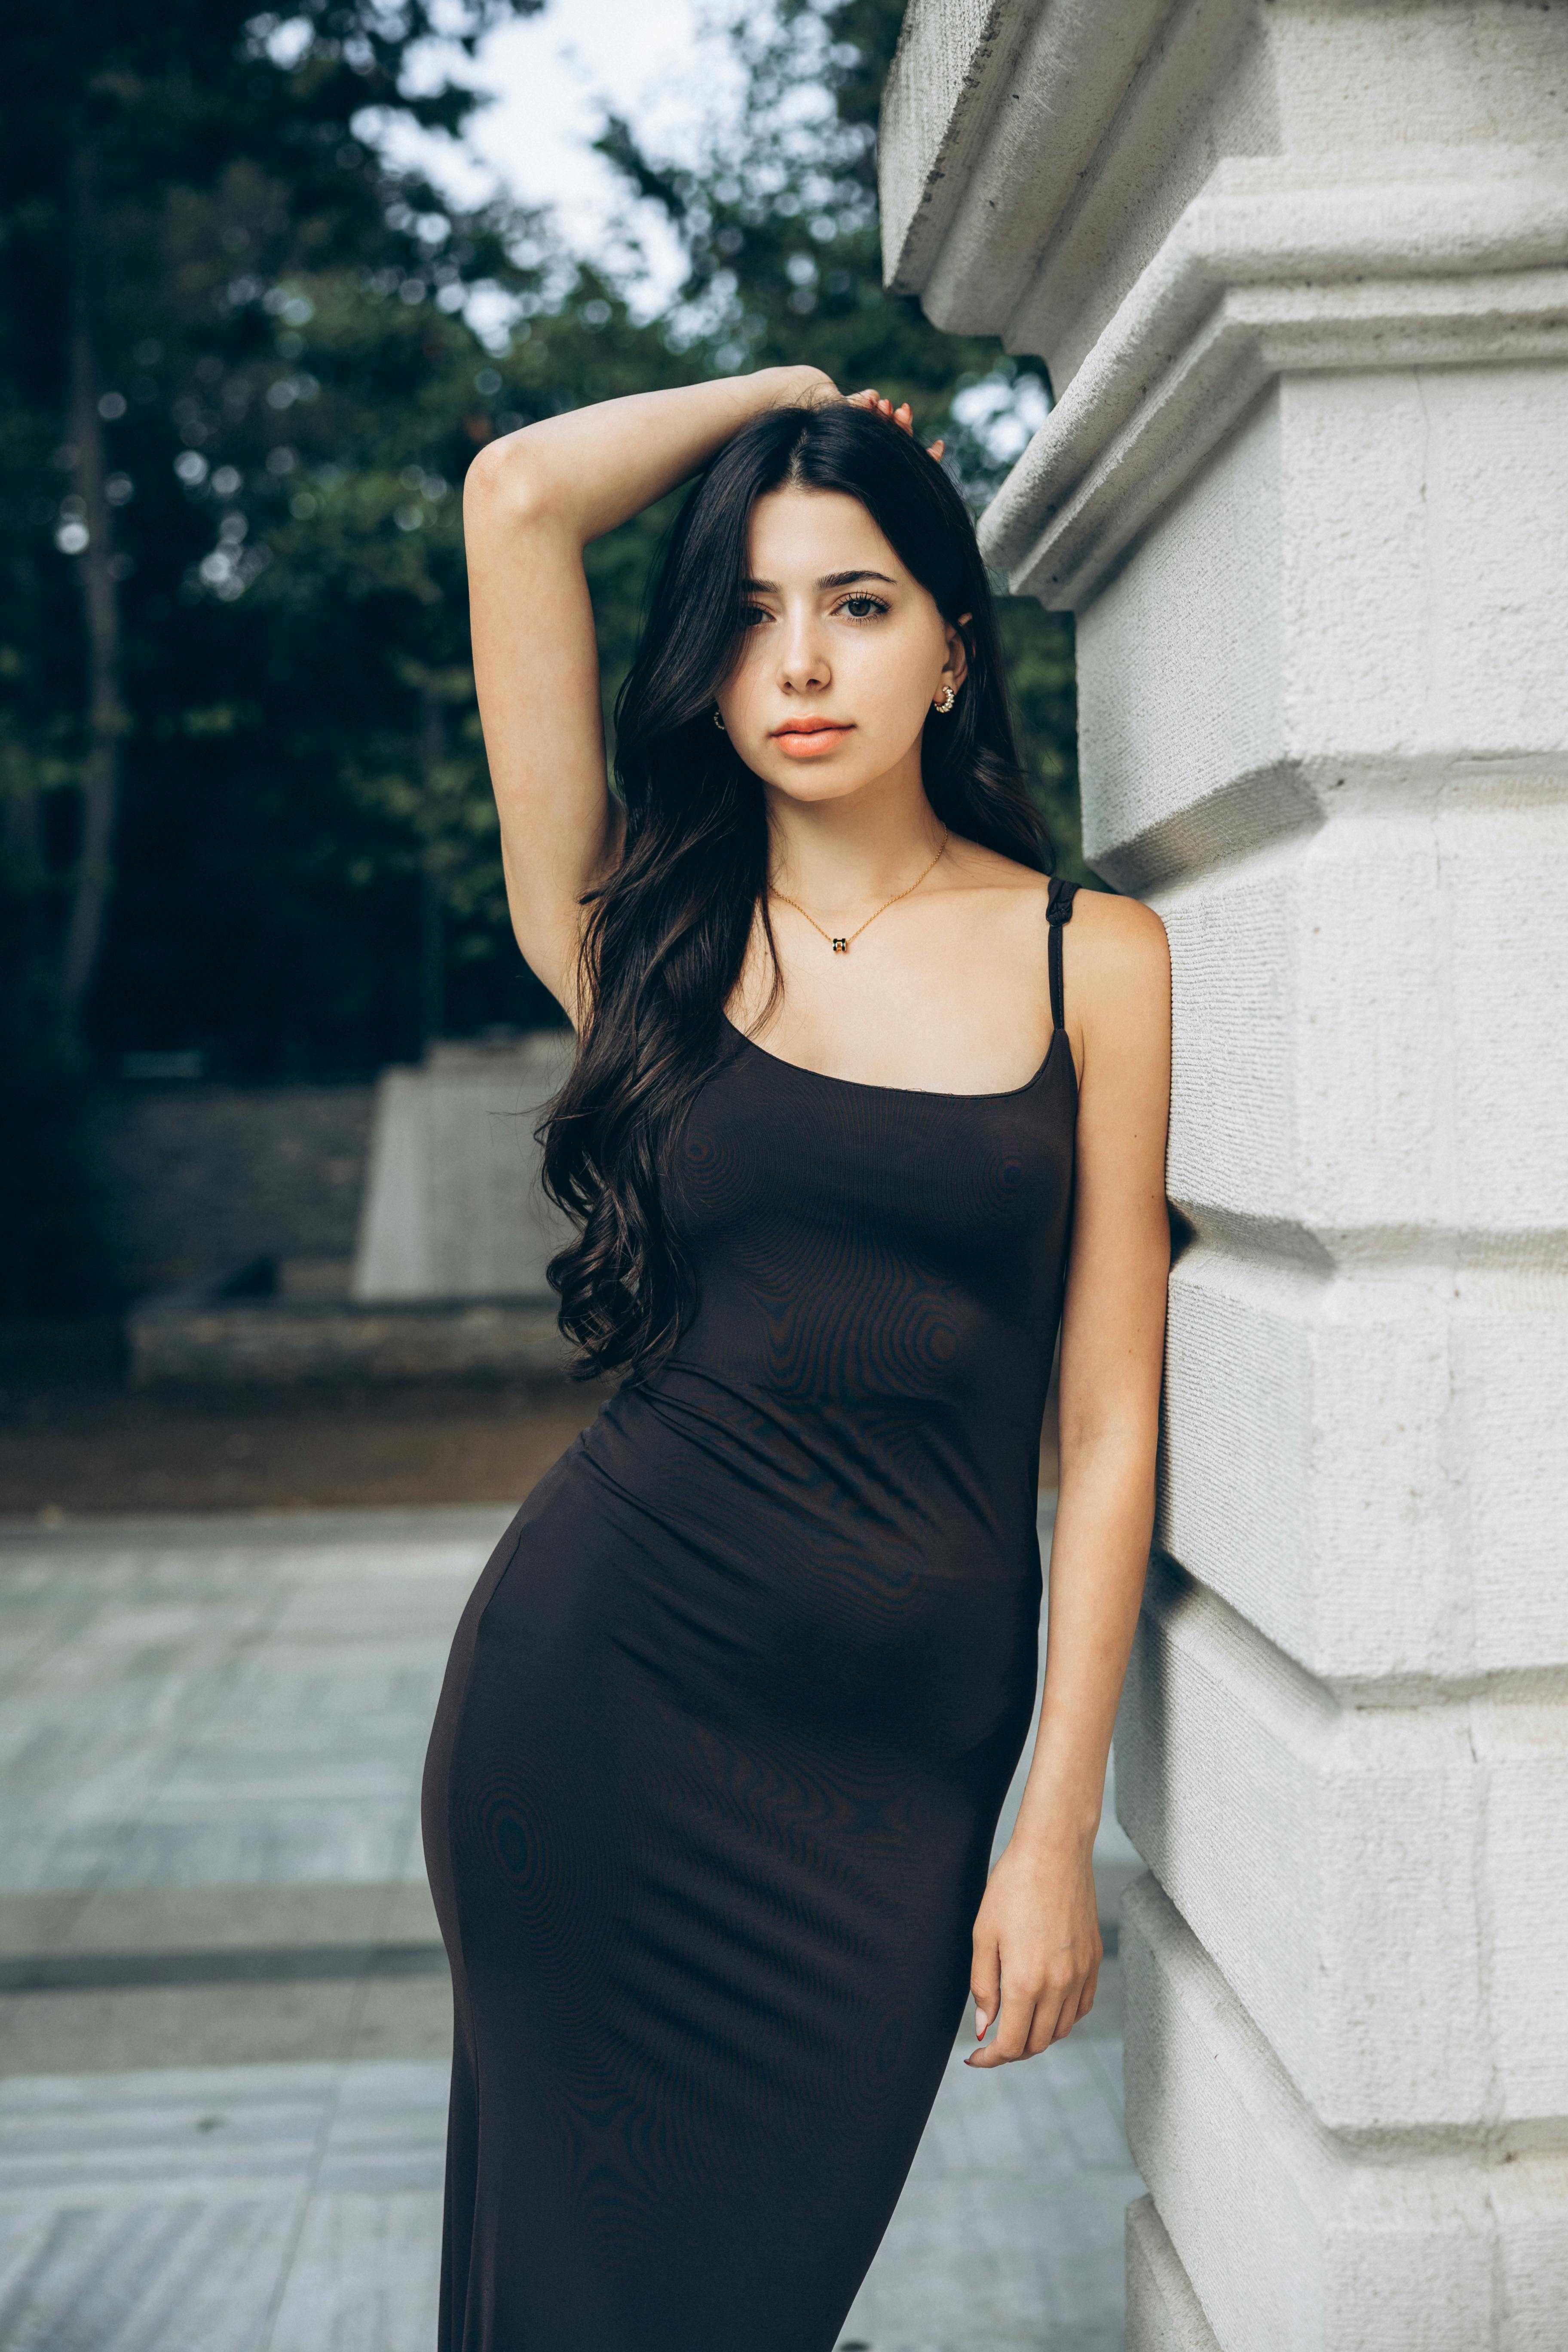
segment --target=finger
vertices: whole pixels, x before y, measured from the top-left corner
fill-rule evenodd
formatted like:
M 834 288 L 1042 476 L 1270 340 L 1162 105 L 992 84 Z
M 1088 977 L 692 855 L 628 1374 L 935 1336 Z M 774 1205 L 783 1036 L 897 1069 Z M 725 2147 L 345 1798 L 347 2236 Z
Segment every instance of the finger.
M 1034 2002 L 1018 1995 L 1010 1995 L 1004 1986 L 1001 2010 L 994 2039 L 989 2046 L 972 2053 L 963 2063 L 968 2066 L 982 2069 L 1010 2063 L 1025 2054 L 1033 2021 Z
M 935 460 L 940 462 L 943 456 L 945 447 L 945 440 L 940 437 L 929 446 L 928 454 Z
M 1082 1983 L 1070 1988 L 1062 2000 L 1051 2037 L 1052 2042 L 1067 2039 L 1081 2018 L 1092 2005 L 1093 1998 L 1091 1981 L 1086 1979 Z
M 1025 2056 L 1038 2056 L 1061 2036 L 1064 2018 L 1071 2017 L 1071 2011 L 1066 2002 L 1058 2005 L 1054 1996 L 1047 1993 L 1036 2007 Z
M 999 1948 L 993 1942 L 985 1948 L 976 1946 L 972 1965 L 971 1991 L 975 2006 L 975 2033 L 977 2042 L 983 2039 L 1000 2005 L 1000 1967 Z
M 866 389 L 848 396 L 848 404 L 877 406 L 881 397 L 874 389 Z
M 912 429 L 912 410 L 908 401 L 901 404 L 893 413 L 895 421 L 900 425 L 907 432 Z

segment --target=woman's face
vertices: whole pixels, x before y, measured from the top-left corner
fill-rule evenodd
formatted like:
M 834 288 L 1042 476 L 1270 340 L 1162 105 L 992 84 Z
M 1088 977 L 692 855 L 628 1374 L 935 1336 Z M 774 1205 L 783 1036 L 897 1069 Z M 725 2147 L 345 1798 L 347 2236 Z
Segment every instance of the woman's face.
M 757 500 L 751 522 L 744 636 L 735 667 L 716 697 L 724 726 L 739 755 L 767 784 L 798 801 L 839 798 L 890 775 L 911 760 L 918 778 L 920 737 L 934 700 L 945 686 L 961 687 L 966 671 L 961 633 L 944 621 L 929 592 L 909 573 L 862 504 L 847 495 L 785 488 Z

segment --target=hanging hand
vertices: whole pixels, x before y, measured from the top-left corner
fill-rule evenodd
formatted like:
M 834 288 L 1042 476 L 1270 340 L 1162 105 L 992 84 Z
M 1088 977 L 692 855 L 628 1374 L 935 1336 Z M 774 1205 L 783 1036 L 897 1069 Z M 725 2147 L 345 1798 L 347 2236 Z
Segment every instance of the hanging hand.
M 1089 1844 L 1062 1837 L 1037 1846 L 1016 1833 L 992 1872 L 974 1927 L 972 1981 L 977 2041 L 996 2022 L 995 2039 L 963 2061 L 971 2068 L 984 2069 L 1036 2055 L 1068 2035 L 1093 2007 L 1102 1952 Z

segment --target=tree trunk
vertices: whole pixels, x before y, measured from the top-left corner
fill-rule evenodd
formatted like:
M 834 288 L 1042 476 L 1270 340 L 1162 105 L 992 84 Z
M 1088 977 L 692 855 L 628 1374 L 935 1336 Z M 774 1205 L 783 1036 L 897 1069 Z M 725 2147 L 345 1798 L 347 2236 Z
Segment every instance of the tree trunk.
M 112 567 L 111 510 L 105 495 L 106 463 L 93 320 L 93 282 L 96 256 L 96 158 L 89 130 L 82 126 L 69 161 L 69 280 L 68 333 L 69 438 L 76 453 L 75 478 L 89 542 L 76 561 L 85 624 L 88 742 L 81 775 L 81 816 L 79 856 L 60 964 L 58 1001 L 62 1025 L 71 1036 L 79 1036 L 89 991 L 99 964 L 112 884 L 112 861 L 121 793 L 121 746 L 128 721 L 121 687 L 120 613 Z
M 446 930 L 444 908 L 437 880 L 434 841 L 426 841 L 420 876 L 420 1038 L 422 1054 L 444 1034 L 446 1016 Z M 427 811 L 435 811 L 438 772 L 446 754 L 446 723 L 443 704 L 435 681 L 427 676 L 420 683 L 421 712 L 420 762 Z
M 10 898 L 5 913 L 12 929 L 8 958 L 9 974 L 0 1011 L 0 1063 L 24 1066 L 55 1025 L 58 995 L 55 927 L 48 918 L 47 864 L 44 836 L 42 800 L 37 787 L 17 780 L 10 791 L 0 793 L 0 827 Z

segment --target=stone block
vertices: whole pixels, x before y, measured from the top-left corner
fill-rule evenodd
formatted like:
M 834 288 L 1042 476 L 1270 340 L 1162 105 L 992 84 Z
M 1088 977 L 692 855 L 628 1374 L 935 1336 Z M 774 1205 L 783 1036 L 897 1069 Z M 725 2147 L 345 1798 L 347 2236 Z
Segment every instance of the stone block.
M 1481 1267 L 1467 1274 L 1415 1263 L 1347 1273 L 1198 1244 L 1186 1251 L 1172 1272 L 1156 1535 L 1160 1547 L 1316 1675 L 1337 1681 L 1531 1671 L 1568 1665 L 1568 1581 L 1542 1567 L 1558 1557 L 1568 1505 L 1568 1458 L 1557 1420 L 1568 1377 L 1568 1327 L 1559 1276 Z
M 1426 1230 L 1428 1252 L 1454 1264 L 1543 1270 L 1568 1261 L 1568 973 L 1552 948 L 1568 920 L 1568 801 L 1498 782 L 1468 802 L 1460 791 L 1405 811 L 1343 813 L 1288 848 L 1248 857 L 1153 894 L 1172 944 L 1175 1021 L 1169 1191 L 1199 1228 L 1272 1242 L 1279 1227 L 1303 1227 L 1327 1256 L 1344 1263 L 1411 1249 Z M 1529 1118 L 1500 1118 L 1500 1108 L 1529 1103 Z
M 1129 2206 L 1126 2218 L 1127 2254 L 1126 2352 L 1221 2352 L 1166 2233 L 1152 2197 L 1144 2196 Z
M 1568 2308 L 1568 2237 L 1559 2226 L 1568 2190 L 1568 2154 L 1499 2130 L 1470 2143 L 1442 2134 L 1376 2134 L 1359 2143 L 1328 2133 L 1310 2112 L 1214 1962 L 1153 1880 L 1143 1880 L 1123 1900 L 1123 1948 L 1128 1975 L 1127 2099 L 1130 2142 L 1174 2251 L 1222 2352 L 1562 2352 L 1562 2313 Z
M 548 1296 L 545 1265 L 572 1235 L 571 1223 L 544 1198 L 539 1184 L 540 1154 L 532 1135 L 543 1106 L 565 1076 L 573 1049 L 570 1032 L 543 1032 L 510 1048 L 447 1045 L 437 1047 L 422 1068 L 385 1071 L 378 1084 L 368 1180 L 353 1276 L 353 1297 L 364 1304 L 423 1298 L 487 1298 Z
M 1568 1983 L 1548 1957 L 1568 1947 L 1568 1709 L 1529 1683 L 1419 1704 L 1334 1698 L 1203 1590 L 1158 1567 L 1152 1575 L 1117 1730 L 1118 1809 L 1124 1827 L 1318 2118 L 1340 2131 L 1489 2128 L 1499 2114 L 1563 2130 L 1568 2123 Z
M 347 1259 L 352 1254 L 370 1141 L 372 1087 L 358 1084 L 201 1082 L 103 1083 L 89 1095 L 80 1128 L 81 1158 L 100 1271 L 113 1295 L 126 1298 L 211 1280 L 260 1254 L 295 1261 Z
M 1414 839 L 1447 804 L 1527 812 L 1568 777 L 1568 667 L 1560 660 L 1559 617 L 1568 589 L 1568 370 L 1500 363 L 1293 377 L 1267 383 L 1207 462 L 1192 466 L 1175 488 L 1151 451 L 1149 486 L 1162 496 L 1131 562 L 1106 580 L 1079 616 L 1079 717 L 1088 856 L 1121 887 L 1140 890 L 1303 831 L 1338 812 L 1361 806 L 1407 811 Z M 1533 467 L 1530 516 L 1516 522 L 1502 487 L 1526 446 L 1552 454 Z

